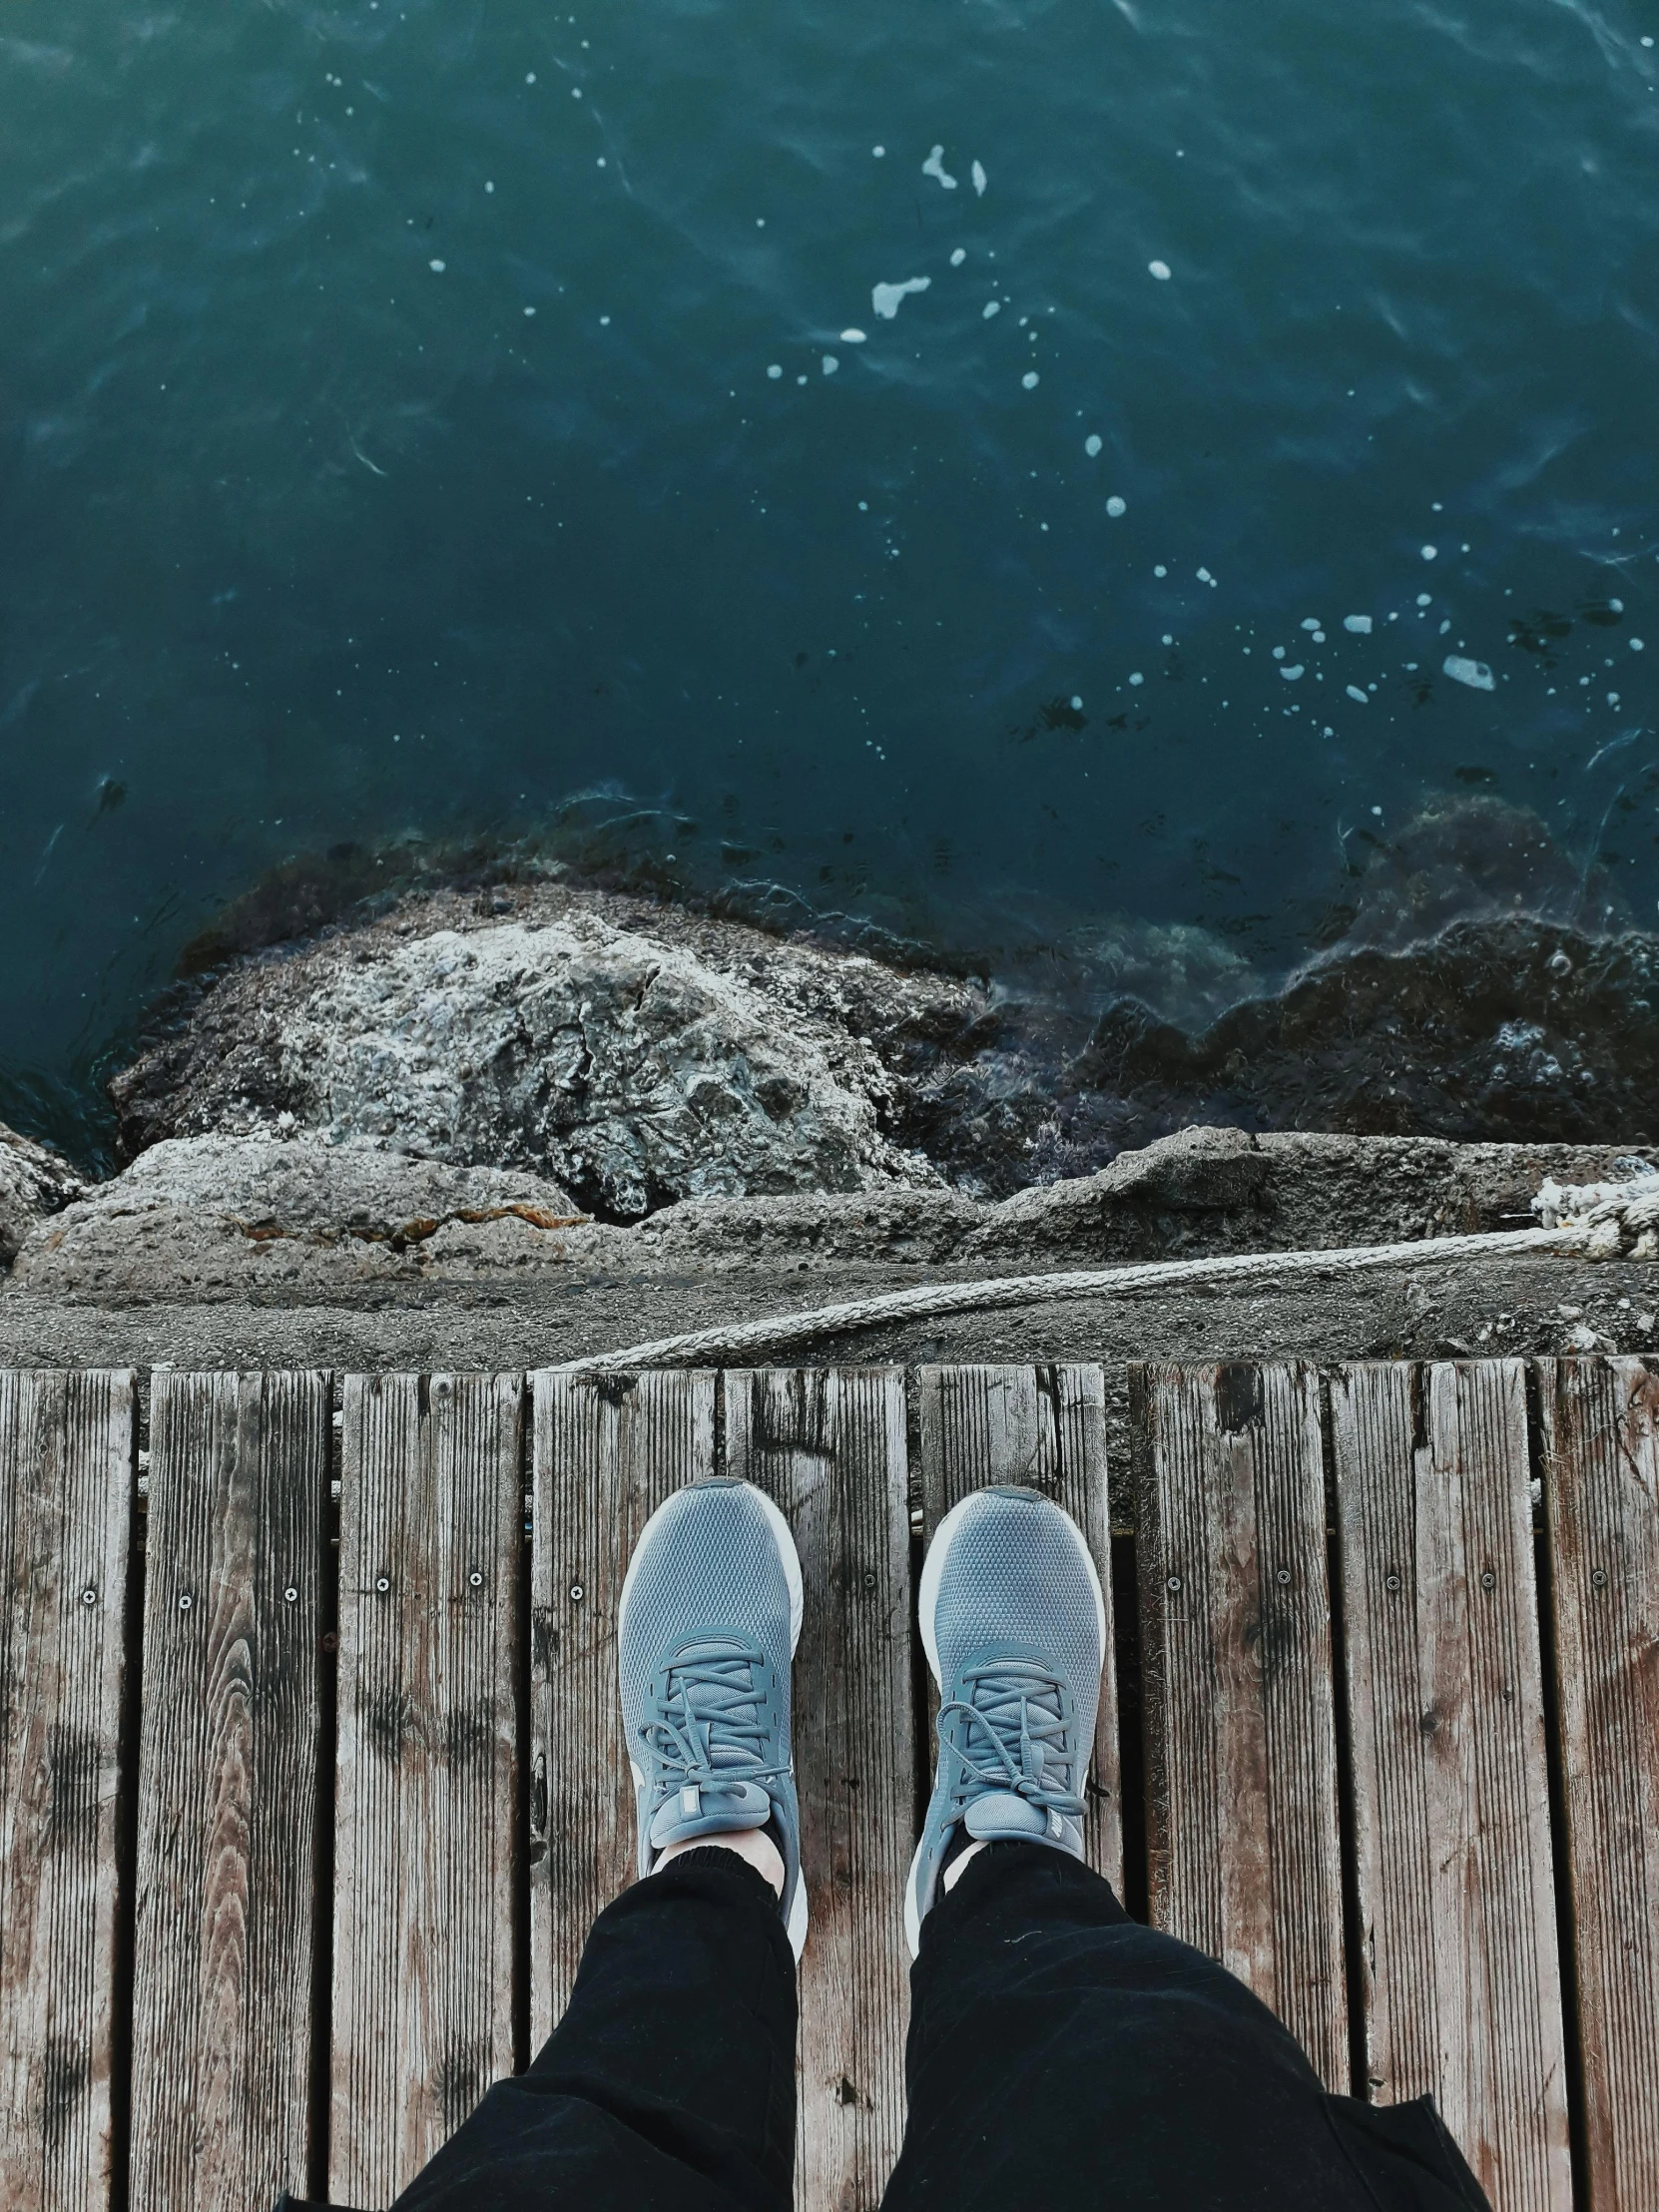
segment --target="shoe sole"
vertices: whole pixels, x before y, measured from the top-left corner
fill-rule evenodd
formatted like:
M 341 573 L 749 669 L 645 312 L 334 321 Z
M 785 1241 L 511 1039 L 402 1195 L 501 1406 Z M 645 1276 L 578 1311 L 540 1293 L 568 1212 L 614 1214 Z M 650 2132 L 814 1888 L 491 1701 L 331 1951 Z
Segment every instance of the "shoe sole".
M 961 1499 L 941 1521 L 924 1560 L 918 1595 L 918 1621 L 930 1672 L 941 1697 L 943 1688 L 936 1633 L 936 1612 L 940 1585 L 954 1535 L 964 1513 L 980 1496 L 997 1491 L 1053 1504 L 1037 1491 L 1013 1485 L 990 1485 Z M 1106 1608 L 1099 1573 L 1084 1536 L 1071 1516 L 1056 1505 L 1086 1570 L 1095 1605 L 1098 1637 L 1103 1667 L 1106 1650 Z M 906 1884 L 904 1919 L 906 1939 L 913 1959 L 919 1955 L 920 1926 L 918 1887 L 924 1844 L 918 1842 Z
M 787 1520 L 774 1501 L 754 1484 L 729 1478 L 717 1478 L 685 1488 L 740 1488 L 748 1491 L 763 1509 L 784 1569 L 790 1596 L 792 1662 L 798 1648 L 804 1620 L 804 1584 L 799 1554 Z M 625 1574 L 617 1611 L 617 1644 L 621 1646 L 628 1602 L 655 1520 L 684 1494 L 684 1488 L 655 1509 L 642 1530 Z M 787 1931 L 797 1961 L 803 1953 L 808 1929 L 809 1911 L 805 1879 L 799 1874 L 787 1921 Z M 640 1770 L 629 1761 L 637 1790 L 644 1785 Z

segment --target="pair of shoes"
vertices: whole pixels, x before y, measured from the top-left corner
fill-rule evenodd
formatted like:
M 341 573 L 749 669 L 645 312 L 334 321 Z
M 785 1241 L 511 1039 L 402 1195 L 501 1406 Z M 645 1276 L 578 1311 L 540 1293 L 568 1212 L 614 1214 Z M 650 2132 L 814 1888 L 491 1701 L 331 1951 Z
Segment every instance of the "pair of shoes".
M 759 1829 L 769 1833 L 785 1864 L 782 1914 L 798 1958 L 806 1940 L 808 1912 L 791 1741 L 791 1667 L 804 1619 L 801 1565 L 785 1518 L 769 1498 L 748 1483 L 717 1479 L 681 1489 L 651 1516 L 632 1557 L 620 1598 L 618 1634 L 622 1708 L 638 1802 L 638 1873 L 648 1875 L 671 1845 Z M 996 1486 L 970 1494 L 943 1519 L 924 1562 L 918 1608 L 923 1645 L 940 1694 L 938 1769 L 907 1887 L 904 1922 L 912 1955 L 948 1863 L 973 1842 L 1022 1839 L 1083 1858 L 1084 1785 L 1092 1746 L 1105 1650 L 1105 1609 L 1099 1578 L 1080 1530 L 1058 1506 L 1029 1489 Z

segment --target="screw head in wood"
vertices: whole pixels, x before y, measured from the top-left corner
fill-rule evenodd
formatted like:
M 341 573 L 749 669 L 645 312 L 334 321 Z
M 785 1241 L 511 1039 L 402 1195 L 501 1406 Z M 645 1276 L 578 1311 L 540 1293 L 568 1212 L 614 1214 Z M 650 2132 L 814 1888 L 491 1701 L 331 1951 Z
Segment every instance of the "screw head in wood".
M 192 1593 L 181 1593 L 179 1600 L 179 1610 L 184 1611 L 190 1610 L 193 1604 Z
M 483 1576 L 480 1570 L 474 1570 L 469 1573 L 468 1579 L 470 1587 L 479 1588 L 483 1583 Z
M 88 1585 L 81 1594 L 81 1601 L 83 1605 L 90 1606 L 97 1602 L 97 1592 L 95 1587 Z
M 298 1593 L 295 1586 L 286 1586 L 283 1591 L 284 1602 L 291 1603 L 296 1602 Z
M 1401 1586 L 1401 1576 L 1396 1572 L 1389 1572 L 1384 1579 L 1385 1589 L 1390 1592 L 1397 1592 Z
M 1606 1587 L 1609 1579 L 1606 1570 L 1602 1568 L 1597 1568 L 1592 1571 L 1591 1578 L 1592 1585 L 1598 1589 Z
M 570 1586 L 569 1591 L 570 1600 L 574 1603 L 579 1603 L 583 1601 L 585 1594 L 584 1584 L 574 1581 Z
M 1497 1579 L 1494 1571 L 1488 1568 L 1481 1573 L 1480 1579 L 1481 1587 L 1488 1591 L 1494 1589 Z
M 378 1592 L 383 1593 L 389 1591 L 390 1586 L 389 1577 L 382 1575 L 376 1578 L 375 1588 Z
M 874 1590 L 877 1585 L 877 1575 L 872 1571 L 866 1571 L 862 1576 L 863 1586 L 866 1590 Z
M 1178 1575 L 1173 1574 L 1167 1577 L 1166 1586 L 1170 1592 L 1179 1592 L 1182 1587 L 1182 1578 Z
M 1291 1569 L 1281 1566 L 1276 1573 L 1276 1580 L 1281 1585 L 1287 1585 L 1292 1581 Z

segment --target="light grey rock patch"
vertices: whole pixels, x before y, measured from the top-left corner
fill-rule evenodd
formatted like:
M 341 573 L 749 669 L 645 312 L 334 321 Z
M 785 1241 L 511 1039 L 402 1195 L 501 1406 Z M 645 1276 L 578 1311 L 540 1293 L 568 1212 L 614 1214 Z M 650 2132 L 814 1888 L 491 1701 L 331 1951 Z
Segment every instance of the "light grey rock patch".
M 592 1211 L 625 1222 L 683 1198 L 942 1187 L 939 1171 L 889 1133 L 899 1113 L 894 1040 L 970 1023 L 981 997 L 950 977 L 903 974 L 864 959 L 559 886 L 538 886 L 498 914 L 456 894 L 424 898 L 382 919 L 240 965 L 210 987 L 177 1034 L 162 1041 L 113 1086 L 130 1148 L 162 1137 L 269 1129 L 278 1116 L 341 1141 L 379 1141 L 426 1160 L 527 1168 L 562 1182 Z
M 528 1172 L 455 1167 L 361 1144 L 332 1145 L 312 1135 L 172 1140 L 157 1144 L 124 1173 L 36 1227 L 16 1262 L 14 1289 L 39 1295 L 112 1300 L 269 1296 L 297 1298 L 397 1284 L 417 1285 L 434 1271 L 468 1274 L 558 1262 L 561 1231 L 582 1218 L 561 1186 Z
M 0 1124 L 0 1270 L 10 1265 L 22 1245 L 40 1222 L 54 1215 L 82 1193 L 85 1184 L 60 1155 Z

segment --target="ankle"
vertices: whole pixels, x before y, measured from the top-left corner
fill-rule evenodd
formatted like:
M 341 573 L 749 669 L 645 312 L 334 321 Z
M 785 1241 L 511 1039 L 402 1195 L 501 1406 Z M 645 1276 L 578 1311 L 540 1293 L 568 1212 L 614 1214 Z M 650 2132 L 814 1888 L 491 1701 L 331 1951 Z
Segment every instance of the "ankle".
M 981 1838 L 968 1843 L 945 1866 L 940 1879 L 940 1887 L 943 1894 L 951 1892 L 969 1864 L 987 1848 L 990 1839 Z
M 764 1828 L 689 1838 L 671 1845 L 661 1854 L 652 1872 L 659 1873 L 672 1861 L 692 1851 L 714 1848 L 732 1851 L 753 1866 L 770 1885 L 781 1901 L 785 1883 L 785 1863 L 777 1845 Z

